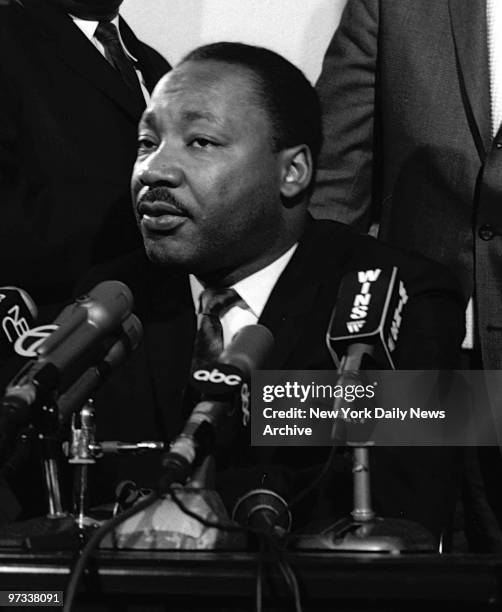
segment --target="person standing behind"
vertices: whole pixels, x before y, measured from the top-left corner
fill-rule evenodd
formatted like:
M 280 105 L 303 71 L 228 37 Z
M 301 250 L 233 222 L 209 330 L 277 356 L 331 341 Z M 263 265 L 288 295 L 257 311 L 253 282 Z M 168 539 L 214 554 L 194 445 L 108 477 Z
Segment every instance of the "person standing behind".
M 137 124 L 145 105 L 145 97 L 170 66 L 158 53 L 138 40 L 118 13 L 122 0 L 16 0 L 0 8 L 0 207 L 2 219 L 0 226 L 0 285 L 17 285 L 28 291 L 39 307 L 40 319 L 51 319 L 71 296 L 74 283 L 90 266 L 132 249 L 139 244 L 133 217 L 130 211 L 129 179 L 136 152 Z
M 379 237 L 392 244 L 417 251 L 447 265 L 458 276 L 469 304 L 464 348 L 468 349 L 468 368 L 502 369 L 502 131 L 500 127 L 502 116 L 502 6 L 495 0 L 348 0 L 340 25 L 329 46 L 317 87 L 323 105 L 326 136 L 312 209 L 316 216 L 335 218 L 367 230 L 373 222 L 379 225 Z M 490 524 L 487 548 L 502 550 L 502 532 L 491 512 L 502 518 L 502 502 L 496 486 L 487 489 L 489 503 L 484 518 L 474 522 Z M 483 480 L 502 474 L 499 452 L 497 448 L 481 451 Z M 494 419 L 498 437 L 502 441 L 502 423 Z
M 40 323 L 52 320 L 71 297 L 74 283 L 92 265 L 133 249 L 140 243 L 130 205 L 129 181 L 136 154 L 137 124 L 145 106 L 145 97 L 170 66 L 158 53 L 138 40 L 118 14 L 122 0 L 16 0 L 0 7 L 0 286 L 15 285 L 27 290 L 38 307 Z M 44 512 L 32 501 L 43 499 L 41 476 L 29 461 L 11 480 L 22 507 L 33 514 Z M 11 521 L 16 515 L 16 501 L 1 507 Z M 0 368 L 0 385 L 2 389 L 10 377 Z

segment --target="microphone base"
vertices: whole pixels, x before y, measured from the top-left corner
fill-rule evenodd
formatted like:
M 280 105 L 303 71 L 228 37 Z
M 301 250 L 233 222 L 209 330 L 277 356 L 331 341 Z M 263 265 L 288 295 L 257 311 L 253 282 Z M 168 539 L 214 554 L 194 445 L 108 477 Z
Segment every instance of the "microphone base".
M 367 522 L 361 522 L 355 521 L 351 518 L 345 518 L 337 521 L 319 533 L 315 534 L 305 534 L 296 536 L 291 548 L 302 550 L 325 550 L 358 553 L 376 553 L 397 554 L 414 552 L 429 553 L 438 552 L 438 545 L 431 533 L 419 524 L 405 519 L 383 518 L 376 518 Z

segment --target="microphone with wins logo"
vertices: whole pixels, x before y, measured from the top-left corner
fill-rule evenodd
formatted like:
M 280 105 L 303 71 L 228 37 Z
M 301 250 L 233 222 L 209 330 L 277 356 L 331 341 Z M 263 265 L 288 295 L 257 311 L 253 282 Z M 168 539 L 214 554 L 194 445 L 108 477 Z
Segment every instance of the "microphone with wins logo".
M 348 272 L 342 279 L 335 306 L 327 332 L 327 344 L 334 361 L 338 366 L 338 384 L 343 386 L 363 384 L 361 370 L 370 369 L 395 369 L 394 355 L 404 308 L 408 300 L 408 296 L 404 283 L 400 280 L 396 266 Z M 331 436 L 335 443 L 356 445 L 368 443 L 376 423 L 370 419 L 355 422 L 345 419 L 335 419 Z M 341 415 L 341 397 L 335 401 L 334 410 L 338 409 Z
M 386 369 L 395 369 L 393 354 L 395 350 L 402 318 L 403 309 L 408 301 L 408 296 L 404 283 L 399 279 L 397 266 L 349 272 L 343 277 L 338 294 L 335 308 L 327 332 L 327 344 L 335 362 L 339 363 L 342 371 L 359 371 L 366 356 L 371 357 L 376 367 Z

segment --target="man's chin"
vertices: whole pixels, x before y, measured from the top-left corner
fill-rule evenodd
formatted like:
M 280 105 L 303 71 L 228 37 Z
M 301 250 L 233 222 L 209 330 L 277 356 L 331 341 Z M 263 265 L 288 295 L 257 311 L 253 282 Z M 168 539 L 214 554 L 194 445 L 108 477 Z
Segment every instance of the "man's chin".
M 144 245 L 147 257 L 152 263 L 158 266 L 183 270 L 187 270 L 191 268 L 189 258 L 184 258 L 180 249 L 167 248 L 163 245 L 159 244 L 159 241 L 155 241 L 144 239 Z

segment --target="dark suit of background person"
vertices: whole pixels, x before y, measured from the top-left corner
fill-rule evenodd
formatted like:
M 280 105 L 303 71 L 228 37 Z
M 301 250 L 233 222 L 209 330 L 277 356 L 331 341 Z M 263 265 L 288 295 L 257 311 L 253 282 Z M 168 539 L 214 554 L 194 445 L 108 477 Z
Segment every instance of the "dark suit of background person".
M 491 138 L 490 86 L 485 0 L 348 0 L 340 25 L 328 48 L 317 87 L 324 113 L 325 143 L 320 160 L 317 186 L 312 205 L 313 215 L 342 220 L 366 231 L 373 220 L 380 223 L 379 237 L 392 244 L 419 252 L 447 265 L 460 280 L 466 298 L 473 296 L 475 321 L 474 340 L 475 351 L 470 361 L 470 368 L 502 369 L 502 132 Z M 490 502 L 502 519 L 502 501 L 497 493 L 502 473 L 497 448 L 482 450 L 486 479 L 493 481 L 489 488 Z M 498 543 L 483 543 L 482 547 L 502 549 L 502 535 L 489 511 L 483 519 L 475 519 L 476 530 L 486 520 Z M 474 505 L 480 506 L 479 496 Z M 477 486 L 477 497 L 482 487 Z
M 136 153 L 137 125 L 145 104 L 133 96 L 119 74 L 77 27 L 64 9 L 69 7 L 77 17 L 87 6 L 92 12 L 96 3 L 100 15 L 106 6 L 119 7 L 120 0 L 92 3 L 69 0 L 14 0 L 0 10 L 0 286 L 15 285 L 27 290 L 39 308 L 39 321 L 51 321 L 71 297 L 74 283 L 90 266 L 136 248 L 140 243 L 130 205 L 129 180 Z M 151 91 L 159 78 L 169 69 L 168 63 L 155 51 L 138 40 L 122 18 L 119 29 L 128 52 L 135 57 L 147 89 Z M 11 479 L 25 512 L 38 515 L 46 511 L 42 490 L 43 485 L 38 455 L 22 470 L 18 470 Z M 10 377 L 0 371 L 1 390 Z
M 129 180 L 136 152 L 137 124 L 145 104 L 134 97 L 118 73 L 77 27 L 63 8 L 71 0 L 21 0 L 0 9 L 0 285 L 17 285 L 28 291 L 41 311 L 41 318 L 50 319 L 58 313 L 62 303 L 70 299 L 75 282 L 90 266 L 136 248 L 139 242 L 130 208 Z M 128 52 L 136 58 L 147 89 L 151 91 L 159 78 L 169 69 L 168 63 L 155 51 L 138 40 L 122 18 L 119 30 Z

